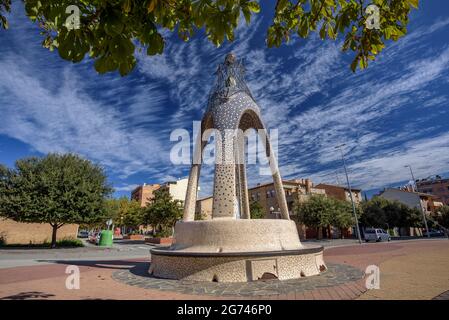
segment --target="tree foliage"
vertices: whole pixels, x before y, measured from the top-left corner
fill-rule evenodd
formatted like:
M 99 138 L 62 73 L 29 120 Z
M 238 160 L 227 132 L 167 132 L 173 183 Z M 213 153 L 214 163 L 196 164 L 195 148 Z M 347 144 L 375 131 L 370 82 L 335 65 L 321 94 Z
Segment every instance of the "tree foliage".
M 95 69 L 100 73 L 118 70 L 122 76 L 128 74 L 136 64 L 136 49 L 145 50 L 147 55 L 161 54 L 164 49 L 166 36 L 172 32 L 176 32 L 182 40 L 187 41 L 200 30 L 204 31 L 208 38 L 214 45 L 219 46 L 226 40 L 233 41 L 235 31 L 241 16 L 250 24 L 252 15 L 260 12 L 261 8 L 258 2 L 253 0 L 45 0 L 24 0 L 27 16 L 41 28 L 44 39 L 42 45 L 51 50 L 58 49 L 59 54 L 63 59 L 75 62 L 81 62 L 87 55 L 95 61 Z M 293 34 L 305 39 L 313 32 L 317 32 L 322 39 L 337 39 L 338 35 L 344 36 L 343 50 L 352 50 L 356 54 L 351 66 L 353 72 L 358 66 L 362 69 L 382 51 L 389 40 L 395 41 L 405 35 L 411 9 L 418 7 L 418 0 L 309 0 L 277 0 L 273 21 L 267 32 L 266 41 L 269 47 L 278 47 L 284 42 L 288 42 Z M 378 6 L 380 13 L 380 29 L 367 29 L 365 23 L 369 15 L 366 11 L 368 5 L 373 3 Z M 10 0 L 0 0 L 0 17 L 3 27 L 7 28 L 7 22 L 1 11 L 8 11 L 10 7 Z M 79 10 L 79 28 L 73 29 L 73 11 L 66 8 L 75 4 Z
M 313 195 L 306 201 L 297 203 L 294 208 L 298 222 L 310 227 L 322 227 L 327 226 L 330 224 L 333 211 L 333 204 L 332 199 L 322 195 Z
M 416 208 L 411 208 L 397 201 L 392 201 L 379 197 L 374 197 L 372 200 L 366 201 L 362 204 L 363 212 L 360 222 L 367 227 L 378 227 L 383 228 L 387 226 L 391 228 L 396 227 L 420 227 L 422 223 L 422 213 Z
M 311 195 L 307 201 L 296 203 L 295 208 L 294 208 L 298 222 L 310 227 L 320 228 L 332 226 L 341 229 L 341 236 L 343 236 L 343 230 L 354 225 L 352 206 L 349 202 L 322 195 Z
M 154 197 L 149 203 L 145 209 L 143 215 L 143 223 L 153 226 L 156 229 L 160 229 L 163 235 L 167 235 L 171 234 L 171 229 L 180 218 L 181 220 L 183 207 L 182 206 L 182 201 L 174 199 L 172 197 L 168 191 L 160 189 L 154 192 Z
M 250 203 L 250 215 L 251 219 L 262 219 L 265 217 L 265 213 L 264 209 L 260 203 L 256 201 L 252 200 Z
M 105 198 L 113 191 L 107 182 L 107 178 L 102 168 L 73 154 L 50 154 L 42 158 L 34 157 L 26 158 L 16 161 L 15 168 L 9 169 L 3 166 L 0 169 L 0 215 L 19 222 L 49 223 L 53 227 L 52 242 L 52 248 L 56 244 L 56 230 L 63 225 L 69 223 L 87 224 L 98 221 L 104 217 L 105 209 Z
M 437 222 L 445 228 L 449 228 L 449 206 L 446 205 L 440 208 L 439 209 L 437 213 Z
M 138 201 L 128 199 L 127 197 L 122 197 L 118 199 L 108 199 L 106 203 L 106 210 L 108 218 L 112 219 L 115 226 L 120 227 L 129 227 L 137 230 L 142 223 L 143 219 L 143 215 L 144 209 L 140 205 Z
M 330 198 L 331 202 L 333 205 L 333 214 L 330 219 L 331 225 L 338 228 L 343 229 L 348 228 L 354 225 L 355 223 L 353 215 L 353 211 L 351 203 L 347 201 Z M 356 212 L 359 216 L 359 210 L 356 210 Z
M 8 22 L 4 14 L 8 12 L 10 12 L 11 6 L 11 0 L 0 0 L 0 27 L 4 29 L 8 29 L 9 25 L 8 26 Z

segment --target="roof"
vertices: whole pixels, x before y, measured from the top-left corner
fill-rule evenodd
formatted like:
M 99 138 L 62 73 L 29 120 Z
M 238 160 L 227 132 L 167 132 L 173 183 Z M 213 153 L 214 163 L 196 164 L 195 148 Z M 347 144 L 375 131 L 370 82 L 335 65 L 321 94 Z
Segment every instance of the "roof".
M 379 193 L 381 196 L 384 192 L 392 190 L 393 191 L 397 191 L 406 193 L 415 194 L 423 197 L 438 198 L 439 198 L 438 196 L 430 194 L 419 192 L 415 192 L 404 190 L 399 189 L 395 188 L 387 188 Z
M 337 185 L 324 183 L 321 183 L 317 185 L 316 184 L 315 188 L 320 188 L 320 186 L 327 186 L 349 190 L 348 187 L 344 186 Z M 362 189 L 358 188 L 351 187 L 351 191 L 362 191 Z

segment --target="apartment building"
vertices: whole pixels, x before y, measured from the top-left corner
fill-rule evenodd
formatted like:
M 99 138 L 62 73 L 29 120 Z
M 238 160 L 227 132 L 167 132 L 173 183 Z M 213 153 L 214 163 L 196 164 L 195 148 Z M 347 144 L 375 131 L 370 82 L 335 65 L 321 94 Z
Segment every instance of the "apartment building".
M 422 193 L 431 194 L 438 197 L 444 205 L 449 205 L 449 178 L 443 179 L 439 176 L 435 176 L 434 178 L 428 179 L 430 178 L 418 180 L 416 182 L 417 187 L 417 191 Z
M 317 188 L 325 190 L 326 195 L 333 198 L 340 200 L 349 201 L 351 201 L 350 196 L 349 190 L 347 187 L 343 186 L 336 185 L 330 184 L 321 183 L 315 186 Z M 351 187 L 351 191 L 353 196 L 354 203 L 357 205 L 361 203 L 362 199 L 362 196 L 361 189 Z
M 418 192 L 414 192 L 406 190 L 400 189 L 389 188 L 381 192 L 379 196 L 386 199 L 400 202 L 406 205 L 411 208 L 416 208 L 421 211 L 422 210 L 428 215 L 433 215 L 436 211 L 442 204 L 436 196 L 434 195 Z
M 262 184 L 258 183 L 257 186 L 248 189 L 249 198 L 250 202 L 255 201 L 259 202 L 265 210 L 265 218 L 270 219 L 280 218 L 279 208 L 274 187 L 274 182 L 269 183 Z M 315 188 L 309 179 L 296 179 L 294 180 L 283 180 L 283 185 L 288 207 L 289 213 L 293 214 L 293 206 L 296 199 L 299 201 L 304 201 L 311 194 L 319 194 L 326 195 L 324 190 Z M 213 197 L 209 196 L 198 200 L 196 206 L 196 216 L 200 215 L 204 218 L 210 218 L 212 213 Z
M 178 200 L 184 201 L 185 199 L 187 189 L 188 179 L 187 178 L 183 179 L 180 179 L 176 181 L 170 181 L 160 184 L 144 184 L 134 189 L 131 193 L 131 199 L 139 202 L 142 207 L 146 206 L 151 199 L 153 199 L 155 191 L 160 189 L 165 190 L 169 192 L 173 199 Z
M 148 184 L 144 183 L 144 184 L 135 188 L 131 193 L 131 199 L 139 202 L 141 206 L 141 207 L 145 207 L 151 199 L 153 199 L 154 195 L 153 193 L 160 188 L 161 184 Z

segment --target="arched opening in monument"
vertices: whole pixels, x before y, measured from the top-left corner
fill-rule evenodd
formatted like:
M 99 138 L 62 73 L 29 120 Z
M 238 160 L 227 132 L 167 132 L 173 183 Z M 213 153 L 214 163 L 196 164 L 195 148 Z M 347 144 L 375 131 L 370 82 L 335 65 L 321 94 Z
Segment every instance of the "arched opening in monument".
M 257 279 L 263 281 L 270 280 L 278 280 L 278 278 L 275 274 L 267 272 L 266 272 L 262 275 L 263 276 Z
M 236 185 L 239 185 L 242 176 L 246 187 L 247 200 L 252 208 L 252 203 L 266 204 L 262 209 L 265 214 L 262 218 L 280 218 L 280 207 L 277 200 L 278 196 L 274 186 L 269 154 L 270 152 L 269 138 L 268 133 L 265 129 L 259 115 L 253 109 L 247 109 L 241 116 L 239 120 L 239 126 L 240 132 L 243 136 L 241 143 L 243 143 L 242 164 L 241 170 L 236 172 Z M 269 210 L 271 207 L 277 216 Z M 244 196 L 244 190 L 241 190 Z
M 212 279 L 212 282 L 218 282 L 218 276 L 216 275 L 214 275 Z
M 196 163 L 199 163 L 198 173 L 196 202 L 195 205 L 195 215 L 194 220 L 208 220 L 212 218 L 211 205 L 212 207 L 212 197 L 209 196 L 212 192 L 214 172 L 215 151 L 215 142 L 216 136 L 215 134 L 213 118 L 211 114 L 207 114 L 201 122 L 201 131 L 197 132 L 198 136 L 194 137 L 198 146 L 200 146 L 200 150 L 197 150 L 198 153 L 194 155 L 195 157 Z

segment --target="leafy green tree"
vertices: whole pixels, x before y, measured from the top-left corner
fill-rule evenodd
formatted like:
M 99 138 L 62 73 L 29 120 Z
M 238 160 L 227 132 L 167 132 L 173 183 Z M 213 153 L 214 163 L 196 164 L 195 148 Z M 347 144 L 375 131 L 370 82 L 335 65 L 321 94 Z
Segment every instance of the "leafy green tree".
M 335 199 L 330 198 L 330 202 L 333 203 L 333 213 L 330 218 L 330 223 L 331 225 L 340 229 L 340 235 L 342 239 L 344 236 L 344 230 L 349 228 L 354 225 L 353 211 L 351 203 L 347 201 Z
M 121 75 L 127 75 L 136 65 L 135 50 L 146 50 L 147 55 L 161 54 L 164 49 L 166 31 L 175 32 L 186 42 L 199 30 L 203 30 L 213 44 L 219 47 L 225 40 L 234 41 L 234 32 L 242 15 L 249 25 L 252 15 L 261 11 L 258 1 L 248 0 L 45 0 L 24 0 L 27 16 L 41 28 L 44 38 L 42 45 L 51 50 L 57 49 L 61 58 L 74 62 L 81 62 L 87 55 L 95 61 L 95 69 L 101 73 L 118 70 Z M 302 38 L 307 38 L 313 32 L 317 32 L 322 39 L 337 39 L 338 35 L 344 36 L 343 50 L 352 50 L 356 54 L 351 66 L 354 72 L 358 66 L 362 69 L 382 51 L 389 40 L 395 41 L 405 35 L 411 9 L 418 7 L 418 0 L 276 0 L 273 22 L 267 32 L 267 45 L 279 47 L 283 42 L 288 42 L 292 35 L 296 34 Z M 372 21 L 372 14 L 367 12 L 367 6 L 374 3 L 379 10 L 379 29 L 367 27 L 366 21 Z M 3 27 L 7 29 L 7 22 L 1 11 L 8 11 L 10 7 L 10 0 L 0 0 L 0 17 Z M 70 5 L 76 5 L 79 11 L 79 25 L 74 29 L 73 9 L 66 11 Z
M 382 228 L 386 226 L 388 222 L 387 215 L 385 209 L 389 202 L 389 201 L 383 198 L 379 197 L 375 197 L 368 201 L 362 202 L 362 213 L 360 221 L 361 224 L 367 227 L 378 227 Z M 394 227 L 394 224 L 390 225 Z
M 410 208 L 406 205 L 397 201 L 388 200 L 381 197 L 376 197 L 362 204 L 363 212 L 361 219 L 362 224 L 367 227 L 378 227 L 382 228 L 387 227 L 391 228 L 396 227 L 403 228 L 414 227 L 422 227 L 422 212 L 416 208 Z
M 149 203 L 145 209 L 143 215 L 143 223 L 149 225 L 153 226 L 154 229 L 159 229 L 162 236 L 171 235 L 172 229 L 177 221 L 182 218 L 182 209 L 183 211 L 182 201 L 174 199 L 172 197 L 168 191 L 160 189 L 154 192 L 154 197 Z
M 55 248 L 57 231 L 64 224 L 71 223 L 88 224 L 103 219 L 105 212 L 105 198 L 111 194 L 112 189 L 107 182 L 107 178 L 102 168 L 88 160 L 72 154 L 49 154 L 43 158 L 33 157 L 27 158 L 16 161 L 14 169 L 0 168 L 0 215 L 19 222 L 49 223 L 52 227 L 52 236 L 51 247 Z
M 264 209 L 260 203 L 256 201 L 252 200 L 250 203 L 250 215 L 251 219 L 262 219 L 265 217 L 265 213 Z
M 10 12 L 11 6 L 11 0 L 0 0 L 0 27 L 2 27 L 4 29 L 8 29 L 9 26 L 6 17 L 3 15 L 7 12 Z
M 138 229 L 143 222 L 143 216 L 144 208 L 141 207 L 139 201 L 131 200 L 126 197 L 122 197 L 117 199 L 108 199 L 106 203 L 106 210 L 108 219 L 112 219 L 114 226 L 123 227 L 128 227 L 134 229 Z
M 119 199 L 120 203 L 120 209 L 119 213 L 120 221 L 118 221 L 118 226 L 123 226 L 130 227 L 134 229 L 138 229 L 141 224 L 143 223 L 143 219 L 144 209 L 141 207 L 139 202 L 134 200 L 130 200 L 126 198 Z
M 446 205 L 442 207 L 437 211 L 438 216 L 437 220 L 439 224 L 443 226 L 445 228 L 449 228 L 449 206 Z
M 315 227 L 317 230 L 318 238 L 320 238 L 320 230 L 324 227 L 329 226 L 331 222 L 334 208 L 334 203 L 332 199 L 322 195 L 312 195 L 307 201 L 301 202 L 297 202 L 294 207 L 294 210 L 296 214 L 295 216 L 298 222 L 305 225 L 309 227 Z

